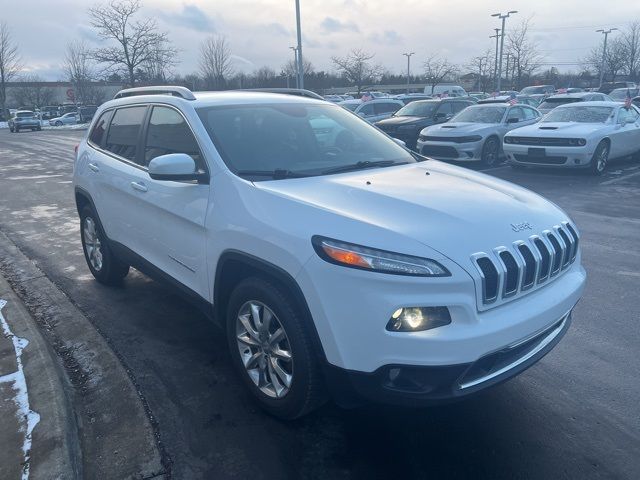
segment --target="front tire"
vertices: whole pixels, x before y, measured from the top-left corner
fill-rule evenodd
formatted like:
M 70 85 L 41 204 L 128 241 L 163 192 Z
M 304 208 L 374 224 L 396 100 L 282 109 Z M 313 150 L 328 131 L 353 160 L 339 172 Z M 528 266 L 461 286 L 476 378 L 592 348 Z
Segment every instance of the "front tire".
M 117 258 L 109 246 L 107 238 L 103 231 L 96 214 L 91 206 L 85 206 L 81 213 L 81 240 L 86 261 L 89 268 L 92 274 L 97 281 L 106 285 L 116 285 L 120 284 L 129 271 L 129 265 L 122 262 Z
M 497 164 L 499 158 L 500 146 L 497 138 L 491 137 L 486 140 L 482 150 L 481 157 L 481 162 L 483 166 L 489 167 L 493 166 Z
M 303 314 L 290 297 L 290 293 L 275 284 L 261 278 L 253 277 L 241 281 L 234 289 L 229 299 L 226 323 L 227 339 L 234 366 L 254 399 L 267 412 L 281 419 L 295 419 L 308 413 L 323 404 L 325 397 L 319 366 L 310 335 L 305 327 Z
M 591 174 L 599 176 L 602 175 L 606 168 L 608 162 L 609 150 L 609 144 L 605 141 L 601 141 L 597 147 L 592 157 L 589 169 Z

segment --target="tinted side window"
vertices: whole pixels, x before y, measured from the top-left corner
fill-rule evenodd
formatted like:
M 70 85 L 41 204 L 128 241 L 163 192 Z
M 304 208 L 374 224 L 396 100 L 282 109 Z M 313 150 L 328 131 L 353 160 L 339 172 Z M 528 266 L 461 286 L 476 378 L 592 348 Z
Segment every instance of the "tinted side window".
M 374 110 L 376 114 L 392 113 L 397 111 L 400 107 L 400 106 L 394 103 L 389 102 L 387 103 L 378 103 L 374 104 Z
M 198 170 L 205 170 L 202 156 L 196 140 L 189 126 L 182 115 L 174 109 L 166 107 L 154 106 L 153 110 L 150 118 L 144 150 L 144 166 L 147 166 L 152 159 L 162 155 L 174 153 L 185 153 L 191 156 L 195 160 Z
M 116 110 L 109 128 L 105 145 L 106 150 L 126 159 L 132 161 L 136 161 L 136 153 L 138 141 L 138 137 L 147 108 L 146 106 L 140 106 L 136 107 L 127 107 Z
M 373 104 L 368 103 L 362 106 L 358 112 L 358 113 L 366 116 L 371 115 L 373 115 L 374 111 L 374 109 Z
M 103 142 L 108 125 L 113 111 L 111 110 L 103 113 L 95 124 L 89 136 L 89 141 L 95 145 L 101 147 L 103 146 Z
M 523 112 L 524 112 L 524 119 L 527 120 L 535 119 L 538 116 L 535 110 L 531 109 L 532 108 L 521 107 Z
M 453 105 L 453 113 L 455 114 L 461 111 L 468 106 L 469 106 L 469 103 L 461 102 L 454 102 Z
M 512 107 L 509 112 L 508 117 L 509 118 L 517 118 L 519 122 L 520 121 L 523 121 L 525 118 L 522 107 Z
M 443 114 L 444 115 L 451 115 L 453 112 L 452 106 L 452 102 L 447 102 L 442 104 L 441 104 L 439 108 L 438 107 L 437 115 Z

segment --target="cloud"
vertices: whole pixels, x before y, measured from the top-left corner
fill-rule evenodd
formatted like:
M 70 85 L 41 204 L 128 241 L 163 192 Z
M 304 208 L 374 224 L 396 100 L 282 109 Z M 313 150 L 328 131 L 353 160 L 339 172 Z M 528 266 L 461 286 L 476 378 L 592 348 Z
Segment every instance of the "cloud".
M 184 5 L 181 13 L 169 12 L 170 13 L 162 12 L 158 15 L 168 24 L 207 33 L 212 33 L 216 31 L 215 25 L 213 21 L 205 12 L 195 5 Z
M 404 41 L 403 37 L 395 31 L 391 30 L 387 30 L 382 33 L 383 34 L 375 33 L 369 36 L 370 40 L 376 43 L 386 45 L 397 45 L 403 43 Z
M 332 17 L 325 17 L 325 18 L 320 25 L 323 30 L 328 33 L 345 32 L 343 31 L 359 32 L 358 26 L 353 22 L 344 22 L 340 20 L 336 19 Z
M 288 37 L 294 34 L 293 32 L 285 28 L 282 24 L 275 22 L 265 25 L 265 30 L 269 33 L 275 35 L 284 36 Z

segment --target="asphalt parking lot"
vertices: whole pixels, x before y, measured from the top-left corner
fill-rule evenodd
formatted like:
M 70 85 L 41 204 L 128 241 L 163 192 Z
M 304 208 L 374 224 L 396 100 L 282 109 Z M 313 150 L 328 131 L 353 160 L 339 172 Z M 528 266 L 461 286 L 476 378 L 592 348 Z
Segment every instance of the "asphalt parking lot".
M 565 209 L 578 225 L 582 235 L 583 261 L 588 273 L 587 291 L 575 311 L 573 325 L 564 340 L 542 361 L 514 380 L 460 403 L 416 411 L 373 405 L 345 411 L 329 404 L 312 415 L 288 424 L 274 420 L 255 408 L 232 371 L 223 336 L 202 315 L 167 288 L 134 271 L 127 277 L 122 288 L 106 288 L 93 280 L 83 258 L 71 182 L 73 149 L 84 131 L 48 131 L 13 134 L 0 129 L 0 229 L 57 284 L 106 336 L 132 375 L 155 420 L 171 476 L 178 479 L 225 478 L 282 479 L 463 478 L 514 479 L 608 478 L 640 479 L 640 352 L 640 163 L 631 161 L 611 162 L 605 176 L 593 177 L 577 172 L 538 170 L 517 171 L 503 165 L 485 172 L 533 189 Z

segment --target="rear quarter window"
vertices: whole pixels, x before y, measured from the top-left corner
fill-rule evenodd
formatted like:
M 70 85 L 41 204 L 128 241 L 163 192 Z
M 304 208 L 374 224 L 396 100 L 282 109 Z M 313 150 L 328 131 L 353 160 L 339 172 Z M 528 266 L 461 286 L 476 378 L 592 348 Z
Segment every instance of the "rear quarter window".
M 113 110 L 110 110 L 103 112 L 99 118 L 95 123 L 90 133 L 88 138 L 89 142 L 95 146 L 103 147 L 106 132 L 108 128 L 111 117 L 113 113 Z

